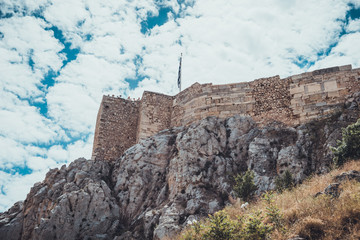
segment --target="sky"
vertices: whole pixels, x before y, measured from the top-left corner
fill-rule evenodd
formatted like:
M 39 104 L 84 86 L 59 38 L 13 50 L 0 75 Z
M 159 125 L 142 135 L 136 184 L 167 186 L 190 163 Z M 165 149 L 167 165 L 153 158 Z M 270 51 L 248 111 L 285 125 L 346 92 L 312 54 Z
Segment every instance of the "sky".
M 173 95 L 178 93 L 177 76 L 180 54 L 183 53 L 182 72 L 182 87 L 186 88 L 196 82 L 219 84 L 249 81 L 259 78 L 279 75 L 283 78 L 291 75 L 322 68 L 350 64 L 355 68 L 360 67 L 360 0 L 186 0 L 0 0 L 0 212 L 6 210 L 17 201 L 23 200 L 33 184 L 43 180 L 47 171 L 51 168 L 61 167 L 80 157 L 90 159 L 97 112 L 103 95 L 111 95 L 135 98 L 141 97 L 144 90 Z

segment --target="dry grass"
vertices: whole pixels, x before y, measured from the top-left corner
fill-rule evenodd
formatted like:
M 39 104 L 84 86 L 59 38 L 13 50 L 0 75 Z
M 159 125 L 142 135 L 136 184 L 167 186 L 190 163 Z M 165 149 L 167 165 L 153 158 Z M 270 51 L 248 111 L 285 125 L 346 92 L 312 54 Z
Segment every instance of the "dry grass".
M 360 161 L 352 161 L 347 163 L 341 169 L 336 169 L 325 175 L 315 176 L 309 179 L 299 186 L 290 191 L 286 191 L 281 194 L 274 194 L 274 204 L 279 208 L 284 220 L 285 231 L 278 231 L 276 230 L 271 233 L 271 239 L 285 240 L 295 235 L 298 235 L 307 239 L 360 239 L 360 183 L 353 181 L 345 182 L 341 184 L 341 193 L 339 198 L 332 198 L 326 195 L 321 195 L 314 199 L 315 194 L 322 191 L 332 182 L 335 176 L 347 171 L 352 170 L 360 171 Z M 223 210 L 231 219 L 235 220 L 242 216 L 248 215 L 258 211 L 266 212 L 266 202 L 260 199 L 254 203 L 250 204 L 248 209 L 244 211 L 240 207 L 241 203 L 237 203 L 231 206 L 227 207 Z M 183 236 L 194 230 L 189 227 L 177 239 L 185 239 Z M 206 226 L 206 219 L 201 225 Z M 189 239 L 197 239 L 195 238 L 186 238 Z

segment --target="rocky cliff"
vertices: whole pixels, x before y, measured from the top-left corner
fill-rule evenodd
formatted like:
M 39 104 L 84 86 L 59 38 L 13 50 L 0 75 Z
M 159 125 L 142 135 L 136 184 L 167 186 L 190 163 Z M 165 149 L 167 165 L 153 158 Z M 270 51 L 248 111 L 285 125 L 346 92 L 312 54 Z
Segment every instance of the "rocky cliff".
M 290 170 L 299 183 L 312 173 L 320 173 L 328 171 L 332 156 L 329 146 L 334 146 L 341 135 L 341 128 L 355 122 L 359 117 L 360 94 L 356 94 L 349 98 L 343 111 L 330 117 L 294 127 L 287 127 L 275 121 L 265 126 L 260 127 L 249 117 L 236 116 L 223 120 L 211 116 L 187 127 L 181 127 L 165 130 L 154 136 L 143 140 L 129 149 L 114 162 L 98 160 L 94 161 L 83 159 L 76 160 L 68 166 L 50 170 L 43 182 L 35 184 L 24 202 L 18 202 L 6 212 L 0 214 L 0 239 L 38 239 L 159 239 L 174 234 L 189 222 L 221 209 L 233 199 L 233 176 L 249 168 L 254 170 L 259 191 L 264 191 L 274 187 L 274 178 L 286 169 Z

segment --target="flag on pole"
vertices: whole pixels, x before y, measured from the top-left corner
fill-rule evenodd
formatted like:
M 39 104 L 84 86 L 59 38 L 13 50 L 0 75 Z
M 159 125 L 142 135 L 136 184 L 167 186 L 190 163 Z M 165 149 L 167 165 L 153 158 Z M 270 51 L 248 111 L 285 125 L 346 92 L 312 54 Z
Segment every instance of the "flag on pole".
M 181 91 L 181 71 L 182 57 L 182 52 L 181 54 L 179 66 L 178 77 L 178 83 L 177 81 L 178 85 L 179 91 Z

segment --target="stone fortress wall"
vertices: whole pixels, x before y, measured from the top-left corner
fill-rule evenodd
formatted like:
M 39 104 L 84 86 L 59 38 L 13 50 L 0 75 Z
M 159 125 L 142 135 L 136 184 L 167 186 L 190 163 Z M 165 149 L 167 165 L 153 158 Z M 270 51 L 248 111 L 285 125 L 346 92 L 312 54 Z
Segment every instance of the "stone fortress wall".
M 173 97 L 162 94 L 150 92 L 145 91 L 140 102 L 140 117 L 137 134 L 137 141 L 143 138 L 148 137 L 162 130 L 169 128 L 171 125 L 171 117 Z
M 119 156 L 127 149 L 136 143 L 139 118 L 140 102 L 122 99 L 117 97 L 103 96 L 97 117 L 94 139 L 93 148 L 92 159 L 101 158 L 109 161 Z
M 349 94 L 360 91 L 360 69 L 352 69 L 351 65 L 323 69 L 292 76 L 281 80 L 279 76 L 258 79 L 251 82 L 246 82 L 222 85 L 202 84 L 196 83 L 174 96 L 170 96 L 152 92 L 144 92 L 141 101 L 131 101 L 118 98 L 104 96 L 99 110 L 95 132 L 93 152 L 93 158 L 101 158 L 109 160 L 113 160 L 118 157 L 129 147 L 133 145 L 141 139 L 151 136 L 162 130 L 178 126 L 185 126 L 210 116 L 216 116 L 222 118 L 230 117 L 236 115 L 249 115 L 260 124 L 275 120 L 288 125 L 295 125 L 328 115 L 336 111 L 343 106 L 346 98 Z

